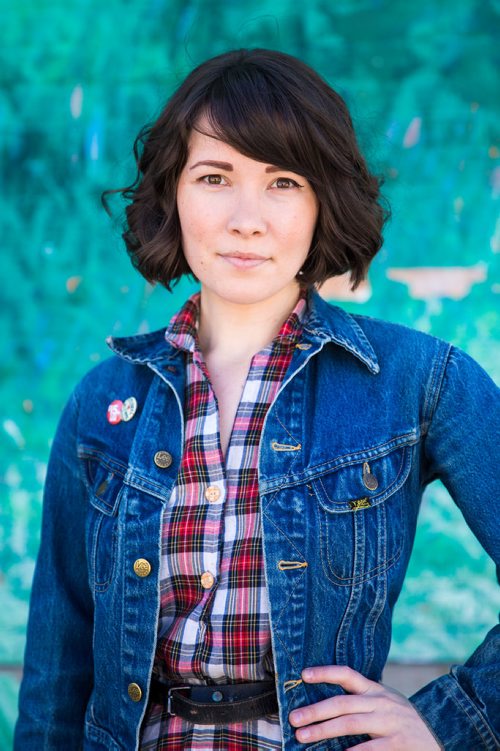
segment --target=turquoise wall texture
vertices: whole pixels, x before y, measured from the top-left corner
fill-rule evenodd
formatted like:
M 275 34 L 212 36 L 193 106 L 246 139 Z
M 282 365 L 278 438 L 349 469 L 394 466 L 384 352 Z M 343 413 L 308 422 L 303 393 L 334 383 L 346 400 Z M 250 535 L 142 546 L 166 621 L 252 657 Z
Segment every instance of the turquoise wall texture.
M 104 336 L 148 330 L 164 325 L 193 285 L 181 283 L 172 295 L 149 286 L 132 270 L 121 242 L 119 219 L 112 224 L 98 204 L 101 190 L 125 184 L 135 175 L 130 146 L 141 125 L 155 117 L 165 99 L 193 66 L 208 57 L 236 46 L 266 46 L 296 54 L 312 65 L 346 98 L 371 167 L 386 176 L 385 192 L 394 210 L 382 250 L 373 264 L 368 282 L 352 297 L 342 278 L 325 286 L 325 295 L 353 310 L 398 321 L 453 341 L 474 356 L 494 377 L 499 375 L 495 335 L 498 331 L 500 224 L 498 217 L 500 175 L 498 137 L 498 33 L 500 9 L 499 0 L 339 0 L 328 2 L 197 0 L 51 0 L 0 2 L 0 81 L 2 265 L 0 343 L 0 483 L 0 749 L 10 745 L 31 578 L 38 544 L 42 487 L 50 443 L 59 412 L 77 378 L 107 355 Z M 392 657 L 401 661 L 460 660 L 467 655 L 494 620 L 497 606 L 492 565 L 467 529 L 444 489 L 436 484 L 426 495 L 410 572 L 396 614 Z

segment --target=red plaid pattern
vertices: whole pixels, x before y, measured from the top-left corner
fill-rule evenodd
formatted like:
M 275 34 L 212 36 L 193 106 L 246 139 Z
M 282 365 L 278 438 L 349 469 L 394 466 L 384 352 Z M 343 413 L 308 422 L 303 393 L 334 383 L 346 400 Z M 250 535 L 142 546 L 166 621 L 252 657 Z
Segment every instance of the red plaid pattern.
M 225 461 L 220 446 L 217 403 L 197 341 L 199 293 L 188 300 L 171 322 L 166 333 L 167 341 L 186 352 L 185 444 L 176 486 L 164 514 L 162 529 L 161 611 L 154 671 L 162 680 L 198 684 L 210 684 L 267 680 L 273 674 L 267 593 L 264 581 L 258 487 L 258 447 L 265 416 L 282 382 L 301 332 L 306 310 L 304 293 L 273 342 L 253 357 L 237 411 Z M 281 749 L 281 732 L 277 715 L 225 726 L 200 726 L 168 715 L 162 706 L 153 704 L 149 708 L 143 725 L 141 747 L 143 751 L 262 751 Z

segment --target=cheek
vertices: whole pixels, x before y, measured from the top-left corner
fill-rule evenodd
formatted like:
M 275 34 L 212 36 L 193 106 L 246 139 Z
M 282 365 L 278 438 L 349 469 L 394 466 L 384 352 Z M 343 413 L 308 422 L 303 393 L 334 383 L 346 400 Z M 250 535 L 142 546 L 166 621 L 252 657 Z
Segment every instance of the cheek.
M 178 211 L 180 224 L 183 237 L 198 242 L 202 242 L 209 239 L 213 235 L 215 228 L 215 217 L 213 213 L 207 211 L 206 206 L 200 206 L 193 202 L 188 202 L 190 204 L 178 203 Z
M 285 222 L 281 223 L 281 231 L 282 237 L 288 241 L 292 247 L 297 247 L 297 250 L 308 250 L 313 236 L 316 224 L 316 212 L 307 209 L 295 212 L 292 216 L 289 216 Z

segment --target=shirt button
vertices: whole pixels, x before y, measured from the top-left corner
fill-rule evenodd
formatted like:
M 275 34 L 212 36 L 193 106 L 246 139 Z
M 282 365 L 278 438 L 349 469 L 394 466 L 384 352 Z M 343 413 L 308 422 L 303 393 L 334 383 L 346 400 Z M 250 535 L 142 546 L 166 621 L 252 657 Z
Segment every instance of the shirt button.
M 202 587 L 206 589 L 210 589 L 213 586 L 215 579 L 212 573 L 207 571 L 203 573 L 201 577 L 201 581 Z
M 209 486 L 205 491 L 205 497 L 209 503 L 213 503 L 219 500 L 221 493 L 219 487 L 215 486 Z
M 151 572 L 151 564 L 147 560 L 143 558 L 139 558 L 134 562 L 133 567 L 135 574 L 139 577 L 143 578 L 148 576 Z
M 128 686 L 128 694 L 131 700 L 135 702 L 139 702 L 142 697 L 142 691 L 140 687 L 137 683 L 132 682 Z
M 154 462 L 156 466 L 162 469 L 165 469 L 171 466 L 173 460 L 172 456 L 169 452 L 165 451 L 157 451 L 154 456 Z

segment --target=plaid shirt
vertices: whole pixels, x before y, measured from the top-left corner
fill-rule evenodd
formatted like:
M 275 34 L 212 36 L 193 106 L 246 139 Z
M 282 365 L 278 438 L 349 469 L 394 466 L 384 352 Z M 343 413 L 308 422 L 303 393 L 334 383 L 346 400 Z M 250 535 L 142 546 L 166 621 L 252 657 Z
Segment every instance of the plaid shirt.
M 220 446 L 217 403 L 198 344 L 197 331 L 199 293 L 188 300 L 172 320 L 166 332 L 167 341 L 186 352 L 185 445 L 176 485 L 163 518 L 160 620 L 154 671 L 162 680 L 198 684 L 249 682 L 269 679 L 273 674 L 267 593 L 264 579 L 258 484 L 258 449 L 265 416 L 282 382 L 301 332 L 306 310 L 306 300 L 303 294 L 273 342 L 253 356 L 236 415 L 225 461 Z M 162 706 L 153 703 L 148 709 L 142 731 L 141 749 L 161 751 L 261 751 L 281 749 L 281 732 L 277 714 L 256 720 L 219 726 L 195 725 L 178 717 L 169 717 Z

